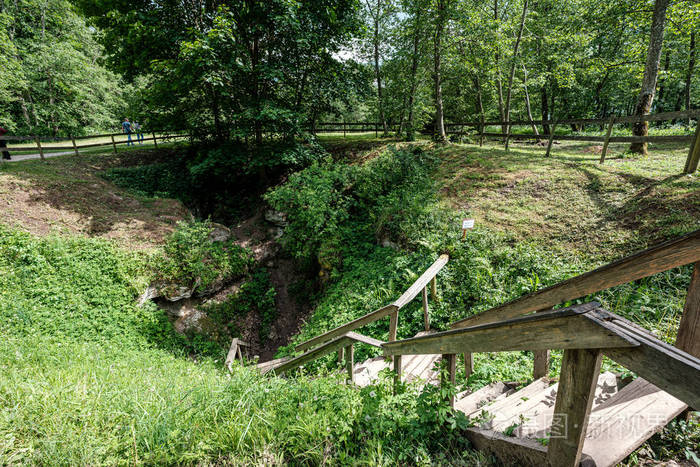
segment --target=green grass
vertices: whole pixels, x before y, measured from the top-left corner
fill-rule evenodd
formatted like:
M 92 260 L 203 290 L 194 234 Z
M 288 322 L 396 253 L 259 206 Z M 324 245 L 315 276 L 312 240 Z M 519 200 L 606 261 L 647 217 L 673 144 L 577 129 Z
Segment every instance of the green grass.
M 137 309 L 134 299 L 149 280 L 150 251 L 123 250 L 112 241 L 64 235 L 39 238 L 6 226 L 0 229 L 0 464 L 179 464 L 296 465 L 339 464 L 368 465 L 489 464 L 490 460 L 468 449 L 459 430 L 463 421 L 446 411 L 439 389 L 406 386 L 394 397 L 389 378 L 361 391 L 340 383 L 334 356 L 323 359 L 288 379 L 263 377 L 238 366 L 230 376 L 222 369 L 223 349 L 212 349 L 205 341 L 178 336 L 164 315 L 152 305 Z M 590 269 L 638 247 L 697 228 L 697 177 L 675 177 L 684 152 L 675 147 L 642 159 L 616 158 L 600 168 L 582 146 L 558 147 L 550 160 L 544 159 L 541 148 L 517 144 L 507 153 L 495 146 L 452 145 L 437 149 L 424 141 L 384 154 L 386 142 L 366 135 L 359 138 L 321 137 L 335 156 L 291 178 L 268 199 L 291 216 L 283 242 L 310 269 L 323 272 L 323 287 L 316 291 L 302 280 L 293 289 L 316 306 L 293 343 L 299 342 L 395 300 L 440 253 L 448 252 L 451 260 L 438 277 L 439 302 L 429 302 L 432 327 L 443 330 L 451 322 Z M 673 343 L 689 280 L 690 267 L 683 267 L 576 301 L 600 300 L 607 309 L 636 321 Z M 2 167 L 11 175 L 70 191 L 93 180 L 85 171 L 85 162 L 103 169 L 132 163 L 126 154 L 111 165 L 106 154 L 83 162 L 70 155 L 44 164 L 34 161 Z M 531 379 L 532 355 L 528 351 L 475 354 L 475 372 L 465 384 L 460 363 L 459 385 L 475 388 L 499 379 L 524 383 Z M 698 443 L 700 430 L 674 427 L 651 443 L 660 457 L 681 459 L 685 449 Z M 398 337 L 410 337 L 422 329 L 422 305 L 416 300 L 401 311 Z M 250 302 L 269 302 L 267 282 L 262 278 L 251 286 Z M 476 217 L 477 226 L 462 243 L 458 221 L 466 215 Z M 389 319 L 364 327 L 360 332 L 384 340 Z M 242 300 L 218 311 L 225 314 L 252 305 Z M 360 346 L 355 357 L 358 362 L 376 352 Z M 555 351 L 550 376 L 558 375 L 560 354 Z M 618 221 L 616 212 L 639 218 L 638 222 Z M 399 245 L 398 250 L 380 245 L 384 239 Z M 607 359 L 605 369 L 622 370 Z M 546 224 L 538 217 L 549 212 Z

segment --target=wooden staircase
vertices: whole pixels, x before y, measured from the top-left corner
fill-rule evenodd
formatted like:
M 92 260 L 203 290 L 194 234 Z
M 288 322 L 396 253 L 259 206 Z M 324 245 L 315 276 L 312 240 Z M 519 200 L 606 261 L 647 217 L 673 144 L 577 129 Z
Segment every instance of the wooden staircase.
M 464 433 L 477 449 L 491 452 L 507 464 L 565 466 L 611 466 L 621 461 L 688 407 L 700 408 L 700 235 L 697 231 L 452 324 L 452 330 L 437 332 L 429 330 L 428 285 L 436 300 L 436 276 L 449 259 L 443 255 L 395 302 L 296 346 L 302 354 L 259 364 L 260 371 L 281 375 L 331 352 L 337 352 L 351 383 L 361 386 L 372 384 L 383 369 L 391 368 L 396 381 L 421 381 L 425 384 L 455 383 L 457 354 L 463 354 L 467 379 L 473 369 L 472 352 L 533 351 L 535 358 L 533 382 L 520 389 L 506 382 L 494 382 L 474 392 L 462 392 L 449 402 L 453 408 L 466 414 L 474 425 Z M 603 309 L 595 302 L 554 310 L 552 306 L 689 263 L 695 263 L 675 348 L 661 341 L 648 331 Z M 396 341 L 398 311 L 422 292 L 425 330 L 410 339 Z M 353 332 L 358 328 L 385 317 L 390 317 L 389 337 L 385 342 Z M 640 376 L 626 385 L 613 374 L 600 372 L 603 354 Z M 559 382 L 548 381 L 550 348 L 564 350 Z M 353 347 L 356 343 L 382 348 L 383 355 L 355 364 Z

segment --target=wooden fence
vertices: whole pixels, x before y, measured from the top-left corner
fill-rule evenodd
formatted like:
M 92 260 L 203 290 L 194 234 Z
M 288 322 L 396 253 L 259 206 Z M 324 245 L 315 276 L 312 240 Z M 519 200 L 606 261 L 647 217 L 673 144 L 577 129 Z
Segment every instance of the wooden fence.
M 19 146 L 7 148 L 9 152 L 18 152 L 37 151 L 41 159 L 45 161 L 45 151 L 71 151 L 78 155 L 81 149 L 109 146 L 113 146 L 113 151 L 116 155 L 118 145 L 152 141 L 157 149 L 158 141 L 166 141 L 170 139 L 188 137 L 192 136 L 187 131 L 153 131 L 142 134 L 151 136 L 139 140 L 135 132 L 131 133 L 131 140 L 126 139 L 122 140 L 116 140 L 115 137 L 128 136 L 123 133 L 112 133 L 82 136 L 75 136 L 60 138 L 32 136 L 16 136 L 8 135 L 0 136 L 0 141 L 16 141 L 21 143 L 33 141 L 35 145 L 27 146 Z M 100 138 L 109 138 L 109 140 L 104 142 L 95 142 L 84 144 L 79 144 L 80 141 L 88 139 L 98 139 Z M 59 146 L 49 144 L 54 143 L 67 142 L 71 141 L 71 146 Z M 41 143 L 49 143 L 48 145 Z
M 485 137 L 494 137 L 503 140 L 507 151 L 511 139 L 527 139 L 548 140 L 546 156 L 549 157 L 554 140 L 598 142 L 603 143 L 600 160 L 603 165 L 608 151 L 609 143 L 662 142 L 689 143 L 690 149 L 684 168 L 684 173 L 692 173 L 697 170 L 700 159 L 700 144 L 697 143 L 700 138 L 700 110 L 691 110 L 687 111 L 668 112 L 638 116 L 615 116 L 605 119 L 520 120 L 506 121 L 493 121 L 445 123 L 447 135 L 463 135 L 468 134 L 466 130 L 471 128 L 475 130 L 473 134 L 479 136 L 479 144 L 483 145 Z M 698 123 L 694 135 L 613 136 L 614 126 L 620 124 L 632 124 L 640 122 L 679 120 L 696 119 Z M 318 133 L 342 133 L 375 132 L 376 137 L 383 128 L 381 124 L 374 122 L 324 122 L 316 124 L 312 131 Z M 583 128 L 587 125 L 598 125 L 605 130 L 605 135 L 555 135 L 556 128 L 563 125 L 579 125 Z M 547 134 L 513 134 L 511 129 L 517 126 L 543 127 L 548 129 Z M 488 126 L 500 126 L 503 130 L 499 133 L 486 131 Z M 396 125 L 388 125 L 391 132 L 398 129 Z

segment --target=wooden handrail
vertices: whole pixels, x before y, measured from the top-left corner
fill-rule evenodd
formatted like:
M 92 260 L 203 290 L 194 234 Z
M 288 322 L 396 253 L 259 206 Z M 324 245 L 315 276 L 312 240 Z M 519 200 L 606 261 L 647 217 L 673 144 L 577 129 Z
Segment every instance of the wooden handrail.
M 327 332 L 299 344 L 295 348 L 296 351 L 302 351 L 313 347 L 324 342 L 342 335 L 383 318 L 398 310 L 398 309 L 394 304 L 390 304 L 347 323 L 333 329 Z
M 506 320 L 532 312 L 550 308 L 566 301 L 572 300 L 616 286 L 636 280 L 670 269 L 700 260 L 700 229 L 687 235 L 661 244 L 575 277 L 475 315 L 451 324 L 453 329 Z
M 288 360 L 275 368 L 274 371 L 279 374 L 286 372 L 299 367 L 308 362 L 316 359 L 345 347 L 350 346 L 356 342 L 368 344 L 377 347 L 381 347 L 383 342 L 372 338 L 355 333 L 349 332 L 333 339 L 319 346 L 312 349 L 301 355 Z
M 455 354 L 466 352 L 487 352 L 556 349 L 614 348 L 634 347 L 638 344 L 634 339 L 590 317 L 589 313 L 601 307 L 597 302 L 586 304 L 509 320 L 442 332 L 383 344 L 382 347 L 384 356 L 405 355 Z
M 303 351 L 321 343 L 347 333 L 395 313 L 417 296 L 448 262 L 450 256 L 443 254 L 393 303 L 371 312 L 361 317 L 333 329 L 299 344 L 295 348 L 296 351 Z

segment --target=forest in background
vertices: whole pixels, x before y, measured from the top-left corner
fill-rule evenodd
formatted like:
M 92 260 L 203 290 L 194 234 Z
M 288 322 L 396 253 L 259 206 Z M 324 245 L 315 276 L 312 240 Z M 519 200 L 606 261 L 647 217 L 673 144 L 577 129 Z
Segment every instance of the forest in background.
M 36 0 L 0 1 L 0 122 L 14 133 L 49 135 L 88 134 L 99 129 L 115 128 L 124 115 L 153 127 L 190 130 L 219 142 L 240 140 L 260 147 L 267 140 L 289 140 L 302 134 L 320 120 L 378 121 L 387 135 L 392 127 L 403 138 L 412 139 L 416 131 L 437 128 L 438 138 L 444 137 L 442 127 L 449 122 L 488 120 L 588 118 L 690 109 L 698 106 L 697 48 L 700 6 L 691 0 L 625 1 L 620 2 L 532 0 L 499 1 L 447 0 L 210 1 Z M 545 134 L 550 130 L 546 124 L 532 129 Z

